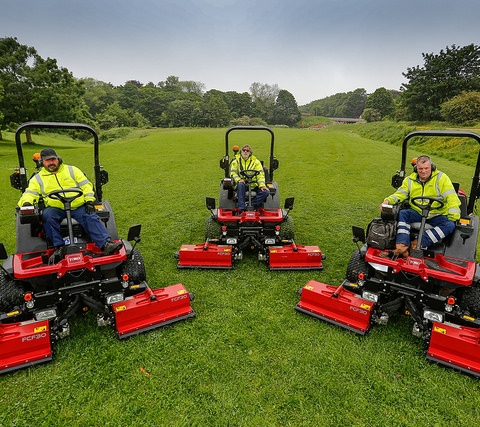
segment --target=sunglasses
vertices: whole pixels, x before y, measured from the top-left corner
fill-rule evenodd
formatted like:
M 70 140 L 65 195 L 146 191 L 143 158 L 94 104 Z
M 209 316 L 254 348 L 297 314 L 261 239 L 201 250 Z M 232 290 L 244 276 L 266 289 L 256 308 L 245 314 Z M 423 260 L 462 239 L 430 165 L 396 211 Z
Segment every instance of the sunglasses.
M 243 152 L 250 152 L 250 150 L 248 149 L 242 149 Z

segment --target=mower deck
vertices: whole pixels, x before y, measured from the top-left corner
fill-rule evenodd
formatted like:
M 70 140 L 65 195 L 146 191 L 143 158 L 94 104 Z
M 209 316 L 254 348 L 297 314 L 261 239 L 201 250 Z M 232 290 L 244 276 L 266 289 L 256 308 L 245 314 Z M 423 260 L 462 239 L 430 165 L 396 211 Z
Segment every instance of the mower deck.
M 147 288 L 144 292 L 112 305 L 115 318 L 115 323 L 117 334 L 120 339 L 124 339 L 137 334 L 148 331 L 180 321 L 190 318 L 195 317 L 195 313 L 190 304 L 192 297 L 181 283 L 164 288 L 154 289 Z
M 45 320 L 40 321 L 30 320 L 31 321 L 20 322 L 9 324 L 0 324 L 0 374 L 7 373 L 15 370 L 34 365 L 51 361 L 52 357 L 50 330 L 49 321 Z
M 372 314 L 375 304 L 362 298 L 354 293 L 347 290 L 343 287 L 344 283 L 338 287 L 315 281 L 311 279 L 301 290 L 301 301 L 294 307 L 297 311 L 301 312 L 354 332 L 360 335 L 364 335 L 369 331 L 371 326 Z

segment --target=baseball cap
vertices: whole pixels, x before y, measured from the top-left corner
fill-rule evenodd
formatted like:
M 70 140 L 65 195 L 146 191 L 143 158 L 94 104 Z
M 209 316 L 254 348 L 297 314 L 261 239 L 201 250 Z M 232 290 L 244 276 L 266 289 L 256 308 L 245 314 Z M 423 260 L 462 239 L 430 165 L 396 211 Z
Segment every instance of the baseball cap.
M 46 148 L 42 150 L 40 154 L 42 160 L 46 160 L 54 158 L 58 158 L 58 156 L 56 152 L 51 148 Z

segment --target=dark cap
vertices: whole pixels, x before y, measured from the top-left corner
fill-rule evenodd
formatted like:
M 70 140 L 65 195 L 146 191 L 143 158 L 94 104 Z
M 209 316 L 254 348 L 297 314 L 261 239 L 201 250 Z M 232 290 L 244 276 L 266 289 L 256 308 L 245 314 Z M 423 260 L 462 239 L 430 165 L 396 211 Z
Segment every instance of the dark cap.
M 46 148 L 42 150 L 40 154 L 42 160 L 46 160 L 54 158 L 58 158 L 58 156 L 56 152 L 51 148 Z

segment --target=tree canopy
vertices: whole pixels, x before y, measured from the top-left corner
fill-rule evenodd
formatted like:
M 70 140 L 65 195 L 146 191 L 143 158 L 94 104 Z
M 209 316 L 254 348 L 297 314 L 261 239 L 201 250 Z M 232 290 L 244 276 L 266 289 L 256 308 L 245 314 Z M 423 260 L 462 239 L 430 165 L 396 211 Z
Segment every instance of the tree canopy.
M 293 126 L 299 123 L 303 112 L 317 116 L 348 118 L 364 118 L 369 121 L 381 120 L 386 117 L 402 120 L 451 120 L 457 124 L 464 113 L 470 122 L 475 120 L 478 97 L 469 93 L 480 93 L 480 47 L 473 44 L 462 47 L 453 45 L 437 53 L 422 54 L 425 65 L 408 68 L 403 75 L 407 80 L 398 91 L 381 87 L 369 95 L 363 87 L 344 93 L 338 93 L 299 107 L 292 93 L 276 84 L 253 82 L 248 92 L 222 91 L 214 89 L 206 91 L 203 83 L 191 80 L 183 81 L 172 74 L 162 81 L 144 84 L 136 80 L 130 80 L 119 86 L 89 78 L 76 78 L 66 68 L 58 67 L 56 59 L 40 57 L 35 48 L 20 44 L 15 37 L 0 38 L 0 130 L 30 120 L 83 122 L 96 125 L 101 129 L 126 126 L 153 127 L 199 126 L 222 127 L 236 123 L 249 124 L 258 123 Z
M 409 81 L 402 85 L 401 104 L 405 109 L 409 120 L 441 120 L 441 104 L 465 91 L 480 91 L 480 47 L 473 44 L 462 47 L 452 46 L 442 50 L 437 54 L 432 53 L 428 54 L 423 53 L 424 65 L 408 68 L 406 73 L 402 73 Z
M 83 97 L 85 90 L 82 83 L 76 79 L 66 68 L 59 68 L 55 59 L 48 58 L 44 59 L 39 56 L 34 48 L 21 45 L 16 38 L 9 37 L 0 39 L 0 83 L 4 89 L 4 95 L 0 102 L 0 110 L 3 114 L 3 123 L 20 123 L 31 120 L 84 122 L 91 123 L 92 119 Z

